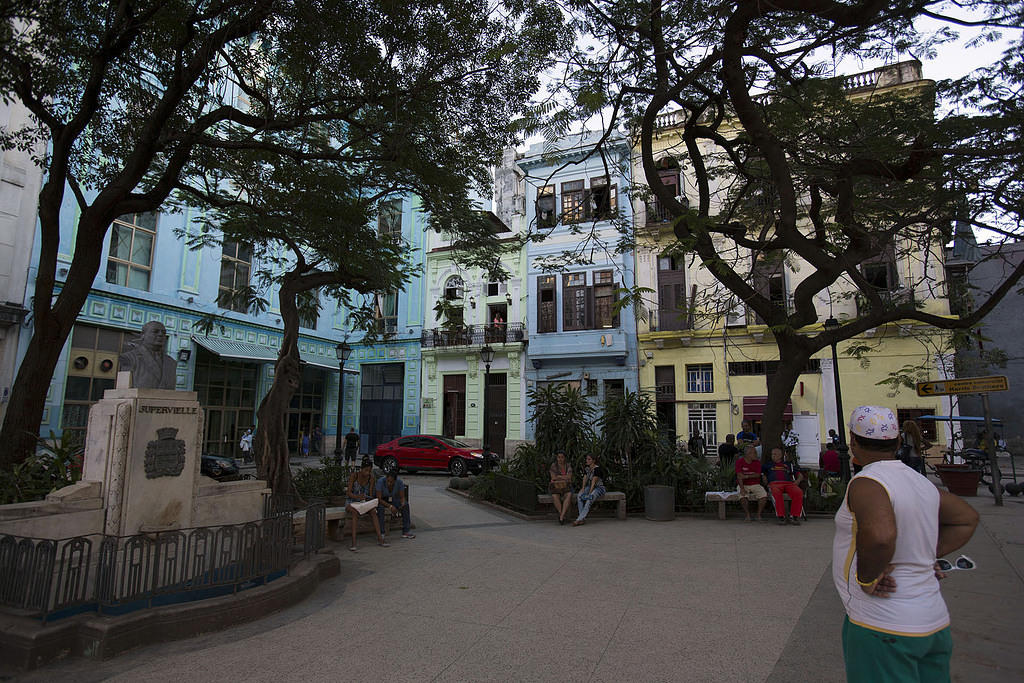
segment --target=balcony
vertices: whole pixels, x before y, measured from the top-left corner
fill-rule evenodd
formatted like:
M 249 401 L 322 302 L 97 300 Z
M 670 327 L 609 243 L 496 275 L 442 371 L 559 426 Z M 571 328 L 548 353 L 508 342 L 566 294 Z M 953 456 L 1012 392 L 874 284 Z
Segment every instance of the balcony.
M 881 301 L 881 310 L 886 310 L 899 307 L 912 306 L 916 306 L 916 301 L 913 290 L 909 288 L 900 288 L 892 290 L 878 289 L 877 293 Z M 863 293 L 857 292 L 855 296 L 858 318 L 867 315 L 872 309 L 872 305 Z
M 648 314 L 649 330 L 651 332 L 682 331 L 690 328 L 686 321 L 687 315 L 686 311 L 675 309 L 650 310 Z
M 422 348 L 445 348 L 479 346 L 486 344 L 520 344 L 526 340 L 526 330 L 521 322 L 488 325 L 478 325 L 462 326 L 450 329 L 441 329 L 423 330 L 421 340 Z

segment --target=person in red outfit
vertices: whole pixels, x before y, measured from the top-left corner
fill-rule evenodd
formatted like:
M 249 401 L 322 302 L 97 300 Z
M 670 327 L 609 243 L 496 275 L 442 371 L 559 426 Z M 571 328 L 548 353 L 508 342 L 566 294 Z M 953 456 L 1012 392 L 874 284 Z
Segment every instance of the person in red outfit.
M 753 498 L 757 503 L 757 521 L 762 520 L 761 516 L 767 500 L 767 493 L 761 484 L 762 474 L 761 462 L 757 457 L 756 446 L 748 445 L 744 448 L 743 457 L 736 459 L 735 469 L 741 505 L 746 516 L 744 521 L 751 521 L 748 499 Z
M 802 512 L 804 494 L 799 485 L 803 478 L 803 474 L 791 463 L 785 462 L 782 448 L 774 447 L 771 453 L 772 462 L 764 465 L 763 471 L 769 485 L 770 490 L 774 500 L 777 518 L 780 525 L 786 524 L 799 525 L 799 518 Z M 787 521 L 784 498 L 784 494 L 789 494 L 791 501 L 791 513 Z

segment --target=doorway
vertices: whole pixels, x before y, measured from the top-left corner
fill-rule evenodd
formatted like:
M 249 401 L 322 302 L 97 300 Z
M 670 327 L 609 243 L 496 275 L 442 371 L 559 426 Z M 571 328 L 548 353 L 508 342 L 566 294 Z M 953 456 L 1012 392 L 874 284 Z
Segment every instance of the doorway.
M 443 435 L 450 438 L 454 438 L 465 434 L 466 375 L 462 374 L 457 375 L 445 375 L 443 382 Z
M 507 373 L 490 373 L 487 393 L 484 441 L 489 447 L 491 451 L 504 458 L 505 452 L 505 439 L 507 431 Z
M 391 363 L 387 364 L 364 364 L 361 369 L 361 392 L 359 430 L 366 448 L 365 452 L 372 455 L 378 445 L 385 443 L 400 436 L 402 431 L 403 391 L 404 363 Z

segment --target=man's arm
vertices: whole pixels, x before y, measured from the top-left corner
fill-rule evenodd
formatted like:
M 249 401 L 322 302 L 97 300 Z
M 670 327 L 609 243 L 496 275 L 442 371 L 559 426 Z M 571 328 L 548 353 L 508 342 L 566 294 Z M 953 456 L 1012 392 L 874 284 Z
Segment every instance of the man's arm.
M 884 486 L 867 477 L 854 479 L 850 484 L 847 497 L 848 504 L 855 517 L 857 530 L 856 539 L 857 562 L 856 573 L 859 583 L 866 583 L 881 577 L 886 570 L 894 555 L 897 530 L 893 507 Z
M 960 548 L 970 540 L 977 526 L 979 519 L 978 513 L 967 503 L 958 496 L 945 491 L 940 491 L 939 514 L 939 530 L 936 557 L 942 557 Z

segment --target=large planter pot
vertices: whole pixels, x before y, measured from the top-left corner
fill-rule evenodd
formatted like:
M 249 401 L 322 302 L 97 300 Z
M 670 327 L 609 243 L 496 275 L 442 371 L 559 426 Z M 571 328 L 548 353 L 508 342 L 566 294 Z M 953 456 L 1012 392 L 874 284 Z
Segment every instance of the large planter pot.
M 968 464 L 940 464 L 935 468 L 942 482 L 951 493 L 961 496 L 968 497 L 976 496 L 981 474 L 980 470 Z
M 675 487 L 664 485 L 649 485 L 644 488 L 645 510 L 645 518 L 652 521 L 669 521 L 675 519 Z

